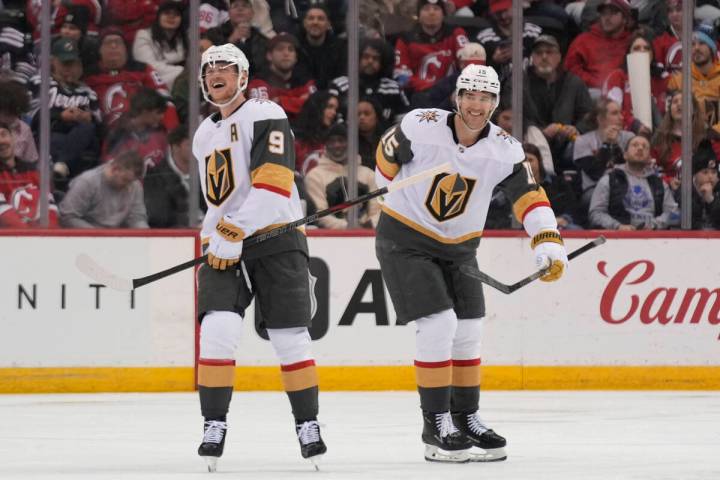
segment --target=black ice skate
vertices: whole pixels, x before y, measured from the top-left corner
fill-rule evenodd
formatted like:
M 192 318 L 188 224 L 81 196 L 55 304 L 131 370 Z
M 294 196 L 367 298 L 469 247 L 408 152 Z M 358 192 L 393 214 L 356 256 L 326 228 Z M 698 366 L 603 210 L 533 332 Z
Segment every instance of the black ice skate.
M 506 442 L 505 438 L 495 433 L 493 430 L 486 426 L 476 411 L 471 413 L 452 413 L 453 422 L 458 429 L 472 442 L 474 448 L 470 452 L 470 461 L 477 462 L 482 462 L 501 461 L 506 459 L 507 455 L 505 450 Z
M 423 411 L 423 430 L 421 438 L 425 446 L 425 457 L 426 461 L 452 463 L 464 463 L 470 460 L 468 452 L 472 446 L 472 442 L 462 433 L 456 428 L 452 421 L 452 418 L 449 412 L 439 413 L 434 413 Z
M 217 468 L 217 459 L 222 456 L 226 437 L 227 425 L 225 421 L 207 420 L 204 423 L 204 436 L 201 444 L 198 449 L 198 454 L 205 458 L 209 472 L 215 472 Z
M 320 435 L 320 424 L 315 420 L 311 420 L 300 423 L 296 423 L 295 427 L 301 449 L 301 456 L 311 461 L 317 471 L 319 469 L 319 462 L 322 456 L 328 450 Z

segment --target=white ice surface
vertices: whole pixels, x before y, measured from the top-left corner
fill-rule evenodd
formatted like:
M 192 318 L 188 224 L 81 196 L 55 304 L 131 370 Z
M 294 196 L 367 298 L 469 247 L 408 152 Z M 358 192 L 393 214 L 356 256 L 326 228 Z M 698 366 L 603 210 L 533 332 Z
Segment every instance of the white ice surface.
M 319 473 L 300 456 L 285 395 L 280 392 L 236 393 L 231 406 L 227 444 L 216 474 L 208 474 L 196 451 L 203 430 L 196 394 L 0 395 L 0 480 L 23 479 L 135 480 L 144 479 L 210 479 L 212 475 L 227 479 L 308 479 L 535 480 L 635 480 L 720 480 L 720 392 L 483 392 L 481 400 L 483 418 L 509 441 L 507 462 L 456 465 L 430 464 L 423 460 L 417 394 L 412 392 L 321 393 L 321 422 L 326 425 L 322 432 L 329 449 Z

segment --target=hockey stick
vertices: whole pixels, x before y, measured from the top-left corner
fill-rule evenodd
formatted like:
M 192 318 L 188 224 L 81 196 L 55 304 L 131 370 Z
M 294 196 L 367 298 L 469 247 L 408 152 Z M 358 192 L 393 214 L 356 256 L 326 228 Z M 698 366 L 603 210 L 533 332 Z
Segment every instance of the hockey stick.
M 451 166 L 449 161 L 438 166 L 434 167 L 366 194 L 281 226 L 263 233 L 252 236 L 244 241 L 243 247 L 251 246 L 266 240 L 276 237 L 300 226 L 314 222 L 318 219 L 366 202 L 374 198 L 381 196 L 417 183 L 423 180 L 431 178 L 438 174 L 449 170 Z M 113 289 L 123 291 L 130 291 L 207 261 L 207 254 L 196 258 L 159 272 L 143 277 L 131 279 L 122 278 L 106 270 L 86 254 L 79 254 L 76 259 L 76 266 L 83 273 L 97 282 Z
M 509 294 L 536 280 L 546 274 L 549 268 L 544 269 L 537 271 L 529 276 L 511 285 L 504 284 L 498 281 L 481 271 L 468 265 L 462 265 L 459 271 L 477 279 L 503 293 Z M 601 236 L 568 254 L 568 260 L 571 260 L 597 246 L 601 245 L 606 242 L 605 236 Z

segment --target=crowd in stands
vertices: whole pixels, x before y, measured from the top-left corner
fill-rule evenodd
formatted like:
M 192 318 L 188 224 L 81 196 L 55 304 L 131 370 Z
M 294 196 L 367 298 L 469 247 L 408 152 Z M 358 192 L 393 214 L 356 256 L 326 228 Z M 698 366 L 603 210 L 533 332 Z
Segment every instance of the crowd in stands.
M 561 229 L 597 228 L 627 230 L 678 228 L 680 201 L 682 85 L 682 4 L 680 0 L 523 0 L 522 65 L 512 65 L 512 0 L 360 0 L 358 104 L 358 159 L 347 157 L 348 68 L 345 14 L 350 0 L 202 0 L 199 11 L 190 13 L 187 0 L 52 0 L 50 104 L 42 105 L 39 69 L 41 0 L 0 0 L 0 227 L 35 227 L 39 221 L 38 152 L 41 110 L 50 109 L 51 227 L 162 228 L 197 226 L 199 219 L 189 217 L 191 201 L 203 208 L 203 199 L 188 199 L 191 156 L 187 127 L 189 95 L 200 95 L 197 82 L 187 71 L 189 15 L 199 16 L 201 49 L 230 42 L 238 46 L 251 62 L 247 96 L 275 101 L 286 111 L 295 135 L 296 181 L 309 213 L 347 200 L 348 167 L 357 165 L 358 194 L 374 190 L 375 149 L 383 132 L 413 108 L 453 108 L 455 84 L 460 69 L 472 63 L 492 65 L 500 76 L 502 91 L 493 121 L 508 131 L 512 130 L 511 81 L 513 71 L 524 69 L 522 142 L 533 173 L 550 197 Z M 720 229 L 720 188 L 718 177 L 720 146 L 720 58 L 718 52 L 720 1 L 695 1 L 691 63 L 693 108 L 692 177 L 693 229 Z M 494 195 L 486 228 L 513 228 L 512 208 L 500 189 Z M 358 214 L 361 228 L 374 228 L 380 210 L 376 202 L 368 202 Z M 318 228 L 347 229 L 344 213 L 318 221 Z M 201 115 L 211 114 L 213 106 L 201 101 Z M 650 80 L 645 89 L 631 86 L 643 78 Z M 632 92 L 648 93 L 646 99 L 633 99 Z

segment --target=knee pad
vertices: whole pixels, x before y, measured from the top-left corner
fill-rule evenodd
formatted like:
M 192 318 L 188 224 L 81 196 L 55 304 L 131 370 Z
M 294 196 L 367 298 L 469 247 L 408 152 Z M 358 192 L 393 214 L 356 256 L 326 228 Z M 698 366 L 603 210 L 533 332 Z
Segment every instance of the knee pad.
M 297 327 L 293 328 L 273 329 L 267 329 L 268 335 L 274 349 L 281 365 L 288 365 L 312 359 L 313 357 L 311 350 L 311 338 L 307 327 Z
M 201 324 L 200 333 L 200 358 L 209 359 L 234 359 L 236 350 L 238 346 L 242 330 L 242 317 L 238 314 L 234 312 L 224 311 L 210 311 L 204 317 Z
M 480 358 L 481 344 L 482 318 L 468 319 L 459 320 L 452 348 L 452 358 L 458 360 L 475 359 Z
M 444 311 L 421 318 L 416 321 L 416 360 L 427 362 L 436 362 L 445 361 L 451 359 L 452 345 L 458 323 L 457 318 L 452 308 Z

